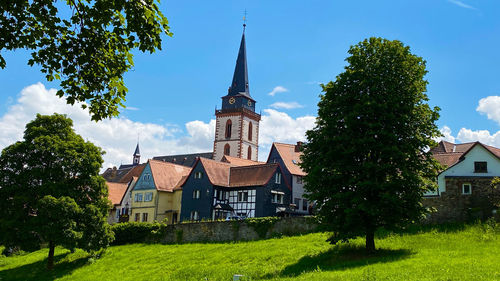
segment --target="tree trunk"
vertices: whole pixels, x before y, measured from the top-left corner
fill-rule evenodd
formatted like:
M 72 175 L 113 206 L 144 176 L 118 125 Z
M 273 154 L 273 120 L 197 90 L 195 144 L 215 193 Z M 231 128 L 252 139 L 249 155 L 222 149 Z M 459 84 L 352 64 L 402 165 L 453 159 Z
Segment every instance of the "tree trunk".
M 49 270 L 53 269 L 54 263 L 54 255 L 55 245 L 53 241 L 49 241 L 49 253 L 47 261 L 47 269 Z
M 374 231 L 372 230 L 367 230 L 366 237 L 366 249 L 367 253 L 374 253 L 375 251 L 374 233 Z

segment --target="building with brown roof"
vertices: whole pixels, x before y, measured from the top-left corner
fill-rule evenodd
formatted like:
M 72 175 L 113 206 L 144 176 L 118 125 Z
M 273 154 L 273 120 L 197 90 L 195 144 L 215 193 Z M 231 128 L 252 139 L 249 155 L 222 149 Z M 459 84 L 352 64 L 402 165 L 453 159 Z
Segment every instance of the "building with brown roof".
M 437 146 L 431 150 L 434 157 L 444 168 L 439 174 L 437 179 L 439 188 L 435 191 L 426 193 L 424 197 L 424 204 L 429 207 L 434 207 L 437 211 L 430 216 L 430 219 L 436 221 L 461 221 L 473 218 L 482 218 L 490 216 L 494 207 L 490 200 L 492 193 L 500 191 L 492 189 L 490 185 L 491 181 L 494 177 L 500 176 L 500 149 L 477 142 L 458 144 L 442 141 Z
M 248 166 L 239 166 L 224 162 L 199 158 L 190 173 L 181 184 L 182 190 L 181 220 L 222 219 L 235 216 L 246 217 L 253 217 L 274 216 L 286 213 L 289 209 L 291 189 L 287 181 L 283 177 L 283 172 L 279 164 L 256 164 Z
M 141 221 L 145 222 L 162 221 L 166 219 L 168 223 L 173 223 L 177 222 L 180 213 L 182 190 L 177 188 L 180 181 L 184 179 L 190 172 L 191 168 L 184 166 L 156 160 L 148 160 L 136 183 L 131 191 L 131 204 L 130 221 Z
M 268 158 L 267 163 L 276 163 L 280 165 L 284 172 L 284 177 L 291 183 L 292 191 L 292 196 L 291 201 L 295 207 L 295 212 L 302 215 L 311 213 L 312 205 L 304 196 L 304 189 L 303 178 L 306 174 L 299 165 L 301 160 L 300 159 L 302 154 L 301 149 L 302 143 L 297 141 L 297 144 L 287 144 L 274 142 L 271 148 Z

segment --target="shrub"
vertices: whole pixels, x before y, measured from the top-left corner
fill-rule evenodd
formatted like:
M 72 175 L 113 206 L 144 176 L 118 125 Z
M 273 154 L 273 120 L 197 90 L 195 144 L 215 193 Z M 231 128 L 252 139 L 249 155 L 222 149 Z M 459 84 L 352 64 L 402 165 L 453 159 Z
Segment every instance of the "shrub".
M 112 225 L 112 229 L 115 234 L 115 239 L 112 245 L 120 245 L 134 243 L 144 243 L 148 241 L 148 239 L 154 236 L 158 233 L 162 232 L 166 225 L 157 222 L 153 223 L 137 222 L 127 222 L 125 223 L 120 223 Z
M 276 222 L 280 220 L 280 218 L 276 217 L 261 217 L 259 218 L 249 218 L 245 219 L 245 223 L 256 231 L 259 236 L 259 238 L 265 238 L 267 233 Z

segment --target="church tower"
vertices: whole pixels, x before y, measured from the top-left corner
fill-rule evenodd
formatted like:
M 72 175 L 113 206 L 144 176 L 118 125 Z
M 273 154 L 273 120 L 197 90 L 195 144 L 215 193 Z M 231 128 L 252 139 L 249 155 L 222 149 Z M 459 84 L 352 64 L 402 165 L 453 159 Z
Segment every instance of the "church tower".
M 133 155 L 133 159 L 132 166 L 136 166 L 136 165 L 140 164 L 140 155 L 139 144 L 138 142 L 135 150 L 135 151 Z
M 248 78 L 245 38 L 245 23 L 244 28 L 232 82 L 227 95 L 222 97 L 222 108 L 215 111 L 216 119 L 216 126 L 213 156 L 214 160 L 220 161 L 224 155 L 257 161 L 258 155 L 258 142 L 259 122 L 261 118 L 260 114 L 255 113 L 255 100 L 250 96 Z

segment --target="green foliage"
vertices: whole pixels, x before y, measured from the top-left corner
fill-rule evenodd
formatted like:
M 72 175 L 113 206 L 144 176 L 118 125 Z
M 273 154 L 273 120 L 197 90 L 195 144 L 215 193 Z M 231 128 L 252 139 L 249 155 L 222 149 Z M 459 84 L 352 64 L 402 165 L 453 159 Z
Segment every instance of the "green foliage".
M 48 244 L 51 249 L 57 244 L 71 249 L 77 247 L 89 251 L 95 251 L 106 247 L 113 238 L 109 226 L 106 222 L 109 206 L 105 181 L 98 173 L 102 163 L 102 150 L 75 133 L 72 128 L 72 121 L 63 115 L 55 114 L 51 116 L 37 115 L 36 119 L 27 124 L 23 140 L 4 148 L 0 157 L 0 219 L 0 243 L 11 249 L 32 250 L 39 249 L 41 244 Z M 51 261 L 49 253 L 49 266 Z
M 159 224 L 155 223 L 137 222 L 128 222 L 124 223 L 120 223 L 112 225 L 112 230 L 115 236 L 115 240 L 113 241 L 113 245 L 121 245 L 135 243 L 144 243 L 149 235 L 151 235 L 152 231 L 159 229 Z
M 48 253 L 46 249 L 21 256 L 0 257 L 0 280 L 7 280 L 167 280 L 232 280 L 233 274 L 242 274 L 249 280 L 335 280 L 346 281 L 369 280 L 489 280 L 500 280 L 498 268 L 500 261 L 500 240 L 498 235 L 489 240 L 476 238 L 483 232 L 484 224 L 454 226 L 426 226 L 408 233 L 391 233 L 377 238 L 377 244 L 381 249 L 370 255 L 366 254 L 363 248 L 364 241 L 360 238 L 353 239 L 349 244 L 340 243 L 334 246 L 323 242 L 330 233 L 316 233 L 307 235 L 255 241 L 232 243 L 191 243 L 179 245 L 137 244 L 110 247 L 100 259 L 91 264 L 88 254 L 78 250 L 74 254 L 60 248 L 56 248 L 56 265 L 52 272 L 44 271 L 44 259 Z
M 395 229 L 418 220 L 425 211 L 421 203 L 423 192 L 436 187 L 434 182 L 439 166 L 427 149 L 436 145 L 434 138 L 441 135 L 435 123 L 439 116 L 439 108 L 431 109 L 427 103 L 425 61 L 410 52 L 410 48 L 397 41 L 391 41 L 379 38 L 370 38 L 351 47 L 344 72 L 338 75 L 335 81 L 322 85 L 324 93 L 318 105 L 318 116 L 315 128 L 307 132 L 308 143 L 304 145 L 304 153 L 301 166 L 307 174 L 304 187 L 308 192 L 309 198 L 317 203 L 319 221 L 327 225 L 334 234 L 329 241 L 333 242 L 346 241 L 359 235 L 367 235 L 367 250 L 374 251 L 373 234 L 379 227 Z
M 59 1 L 46 0 L 44 1 L 0 1 L 0 53 L 4 50 L 29 49 L 33 51 L 28 62 L 30 66 L 38 64 L 48 81 L 60 80 L 61 90 L 57 91 L 60 97 L 66 96 L 67 104 L 86 101 L 90 102 L 89 110 L 93 120 L 97 120 L 118 115 L 118 106 L 122 106 L 127 92 L 122 76 L 134 65 L 132 50 L 137 49 L 143 52 L 153 53 L 157 50 L 161 50 L 162 34 L 171 35 L 166 17 L 159 10 L 157 0 L 143 0 L 139 1 L 129 0 L 77 0 Z M 7 61 L 0 55 L 0 67 L 5 68 Z
M 258 218 L 248 218 L 244 220 L 245 223 L 256 231 L 260 238 L 266 238 L 266 236 L 268 232 L 276 222 L 280 220 L 280 218 L 276 217 L 260 217 Z

